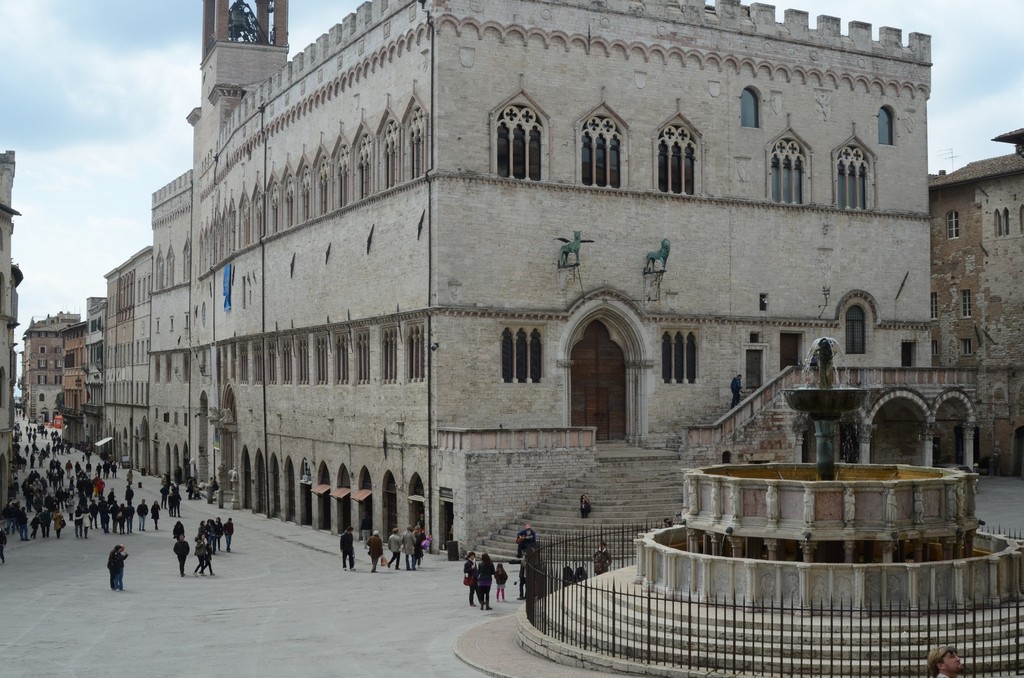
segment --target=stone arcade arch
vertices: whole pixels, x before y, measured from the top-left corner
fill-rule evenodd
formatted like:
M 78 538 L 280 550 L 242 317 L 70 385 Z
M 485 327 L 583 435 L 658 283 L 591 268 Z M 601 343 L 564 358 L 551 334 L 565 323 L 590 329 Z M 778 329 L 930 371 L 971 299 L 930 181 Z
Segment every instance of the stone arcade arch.
M 426 529 L 425 504 L 426 501 L 423 482 L 419 474 L 414 473 L 409 483 L 408 490 L 408 504 L 409 524 L 413 526 L 420 526 Z
M 950 389 L 943 392 L 935 398 L 932 408 L 933 413 L 932 426 L 928 428 L 932 438 L 933 464 L 954 463 L 973 467 L 977 459 L 977 453 L 980 440 L 976 424 L 977 414 L 971 399 L 959 389 Z
M 200 395 L 200 402 L 198 416 L 199 421 L 197 433 L 198 443 L 197 467 L 196 472 L 200 480 L 204 482 L 209 478 L 212 472 L 210 465 L 208 452 L 209 436 L 209 401 L 207 393 L 204 390 Z
M 860 463 L 894 463 L 918 465 L 931 465 L 924 452 L 923 437 L 931 417 L 931 407 L 921 395 L 908 389 L 896 389 L 885 394 L 875 402 L 865 418 L 868 423 L 861 436 Z
M 398 511 L 397 488 L 393 474 L 388 470 L 384 476 L 382 485 L 383 489 L 382 498 L 383 508 L 382 512 L 383 528 L 389 533 L 394 527 L 401 527 L 399 524 Z
M 364 465 L 359 472 L 359 487 L 353 494 L 353 498 L 362 505 L 359 517 L 361 523 L 363 516 L 370 516 L 372 521 L 374 513 L 374 509 L 372 492 L 372 476 L 367 468 Z M 374 522 L 371 529 L 377 526 Z
M 597 425 L 597 440 L 622 439 L 636 443 L 641 442 L 647 432 L 648 385 L 653 364 L 645 341 L 640 311 L 631 301 L 612 290 L 605 289 L 581 300 L 570 312 L 570 317 L 557 348 L 556 356 L 558 366 L 566 371 L 566 389 L 563 402 L 563 418 L 570 426 Z
M 256 482 L 255 498 L 253 508 L 253 512 L 264 513 L 269 517 L 269 495 L 267 471 L 266 464 L 263 453 L 261 449 L 257 449 L 256 456 Z
M 311 526 L 314 524 L 313 513 L 313 496 L 312 492 L 313 482 L 313 477 L 311 465 L 308 459 L 304 457 L 300 462 L 299 473 L 299 483 L 298 487 L 299 495 L 299 509 L 298 524 Z

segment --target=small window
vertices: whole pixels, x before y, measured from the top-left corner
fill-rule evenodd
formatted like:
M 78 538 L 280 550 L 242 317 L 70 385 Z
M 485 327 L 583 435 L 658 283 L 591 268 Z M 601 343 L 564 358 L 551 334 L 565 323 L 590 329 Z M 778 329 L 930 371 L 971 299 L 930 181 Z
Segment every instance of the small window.
M 970 289 L 961 290 L 961 318 L 972 318 L 972 293 Z
M 938 318 L 938 297 L 936 292 L 932 292 L 930 295 L 930 317 L 933 321 Z
M 859 306 L 851 306 L 846 313 L 846 354 L 863 354 L 866 352 L 865 347 L 865 314 L 863 309 Z
M 961 338 L 961 353 L 966 356 L 973 355 L 973 346 L 971 338 Z
M 931 340 L 931 356 L 939 356 L 939 344 L 937 340 Z
M 959 216 L 957 211 L 954 210 L 947 212 L 946 216 L 947 238 L 952 239 L 958 238 L 960 234 L 959 225 Z
M 893 115 L 890 109 L 886 107 L 881 107 L 878 113 L 878 143 L 882 145 L 893 145 Z
M 741 94 L 741 126 L 752 128 L 759 128 L 759 106 L 758 97 L 755 91 L 751 88 L 745 88 Z
M 525 329 L 519 328 L 514 334 L 510 328 L 504 328 L 501 337 L 501 361 L 502 382 L 507 383 L 540 383 L 542 375 L 542 338 L 539 330 L 533 329 L 528 335 Z

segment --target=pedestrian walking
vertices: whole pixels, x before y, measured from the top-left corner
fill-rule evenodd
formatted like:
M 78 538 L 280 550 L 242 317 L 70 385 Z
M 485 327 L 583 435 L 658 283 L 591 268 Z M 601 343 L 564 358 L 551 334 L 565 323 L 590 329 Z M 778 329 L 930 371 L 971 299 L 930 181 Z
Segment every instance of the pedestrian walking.
M 4 531 L 0 531 L 0 564 L 5 563 L 5 555 L 4 553 L 7 542 L 7 534 L 6 530 Z
M 475 607 L 475 599 L 477 595 L 477 573 L 478 569 L 475 561 L 476 557 L 475 552 L 471 551 L 467 554 L 464 564 L 464 577 L 463 584 L 469 588 L 469 605 Z
M 371 535 L 372 527 L 372 518 L 371 516 L 367 511 L 362 518 L 360 527 L 361 533 L 360 540 L 366 542 Z
M 735 407 L 739 404 L 742 386 L 742 379 L 741 374 L 737 374 L 731 381 L 730 387 L 732 394 L 732 399 L 730 409 Z
M 391 558 L 387 564 L 389 570 L 393 562 L 396 570 L 400 569 L 401 562 L 402 538 L 397 527 L 394 527 L 388 539 L 388 548 L 392 555 Z
M 402 536 L 401 549 L 402 553 L 405 557 L 406 570 L 416 570 L 415 554 L 416 550 L 416 539 L 411 526 L 407 526 L 405 533 Z
M 76 539 L 84 537 L 84 514 L 79 506 L 75 511 L 73 520 Z
M 43 511 L 39 514 L 41 533 L 43 538 L 49 538 L 52 519 L 52 515 L 49 509 L 44 507 Z
M 195 547 L 194 551 L 198 561 L 197 565 L 193 572 L 194 576 L 205 575 L 205 571 L 210 564 L 210 574 L 213 575 L 212 566 L 209 559 L 209 547 L 203 535 L 198 535 L 195 540 Z
M 123 544 L 117 544 L 109 554 L 107 566 L 110 573 L 110 584 L 111 590 L 118 591 L 123 591 L 123 584 L 124 562 L 127 559 L 128 555 Z
M 481 561 L 477 568 L 477 584 L 476 582 L 477 595 L 481 610 L 490 610 L 490 591 L 496 570 L 488 553 L 481 554 Z
M 231 552 L 232 539 L 234 532 L 234 524 L 232 518 L 229 517 L 227 521 L 223 526 L 223 533 L 227 552 Z
M 355 570 L 354 563 L 355 563 L 354 554 L 354 541 L 353 526 L 348 526 L 340 537 L 340 549 L 343 561 L 343 570 Z
M 191 549 L 189 544 L 183 533 L 178 535 L 173 546 L 173 550 L 178 560 L 180 576 L 183 577 L 185 576 L 184 570 L 187 559 Z
M 154 526 L 154 530 L 158 532 L 158 523 L 160 515 L 161 510 L 160 506 L 155 499 L 150 508 L 149 514 Z
M 593 555 L 594 575 L 600 575 L 606 573 L 609 569 L 612 561 L 612 557 L 608 550 L 606 541 L 601 541 L 599 548 Z
M 179 520 L 172 529 L 172 536 L 176 541 L 179 536 L 185 536 L 185 529 L 181 521 Z
M 53 513 L 53 527 L 57 539 L 60 539 L 61 532 L 66 525 L 66 522 L 63 515 L 59 509 L 56 509 Z
M 145 501 L 140 501 L 140 502 L 136 510 L 136 515 L 138 516 L 139 528 L 140 531 L 145 531 L 145 525 L 146 519 L 149 514 L 149 508 Z
M 383 560 L 384 551 L 383 544 L 379 531 L 374 531 L 370 537 L 366 541 L 368 554 L 371 560 L 372 564 L 371 572 L 376 573 L 378 562 Z

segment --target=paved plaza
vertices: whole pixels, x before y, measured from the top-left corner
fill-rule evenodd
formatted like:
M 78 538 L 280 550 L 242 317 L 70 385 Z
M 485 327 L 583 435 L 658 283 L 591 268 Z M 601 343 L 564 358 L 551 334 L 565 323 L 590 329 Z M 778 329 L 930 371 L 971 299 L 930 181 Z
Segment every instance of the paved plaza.
M 342 571 L 337 536 L 241 511 L 221 510 L 203 500 L 183 500 L 182 513 L 187 535 L 192 538 L 201 519 L 232 517 L 237 526 L 231 553 L 221 552 L 213 560 L 215 576 L 192 577 L 195 558 L 190 555 L 186 578 L 180 578 L 170 536 L 175 520 L 162 516 L 159 529 L 119 536 L 92 529 L 87 540 L 76 539 L 70 526 L 58 541 L 54 536 L 29 542 L 9 541 L 6 564 L 0 567 L 0 605 L 4 619 L 4 648 L 0 663 L 0 677 L 185 676 L 297 677 L 414 675 L 421 676 L 586 676 L 596 672 L 558 666 L 527 654 L 516 647 L 514 614 L 520 607 L 513 584 L 519 566 L 510 567 L 509 602 L 492 604 L 493 612 L 469 607 L 459 562 L 448 562 L 445 555 L 427 555 L 417 572 L 381 570 L 371 575 L 369 560 L 358 543 L 356 572 Z M 997 525 L 1024 532 L 1020 500 L 1024 487 L 1020 479 L 981 477 L 977 512 L 990 529 Z M 111 592 L 105 566 L 107 554 L 115 543 L 125 543 L 128 552 L 122 593 Z M 147 477 L 135 489 L 137 501 L 159 499 L 157 478 Z M 121 497 L 125 486 L 123 477 L 107 482 Z

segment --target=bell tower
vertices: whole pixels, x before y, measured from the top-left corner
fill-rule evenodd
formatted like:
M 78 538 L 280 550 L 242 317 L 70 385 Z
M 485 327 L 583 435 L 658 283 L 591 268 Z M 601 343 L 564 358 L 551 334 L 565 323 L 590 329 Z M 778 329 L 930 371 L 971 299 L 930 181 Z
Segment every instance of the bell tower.
M 203 57 L 204 61 L 218 42 L 230 42 L 283 47 L 287 50 L 288 26 L 288 0 L 203 0 L 204 5 L 203 18 Z

